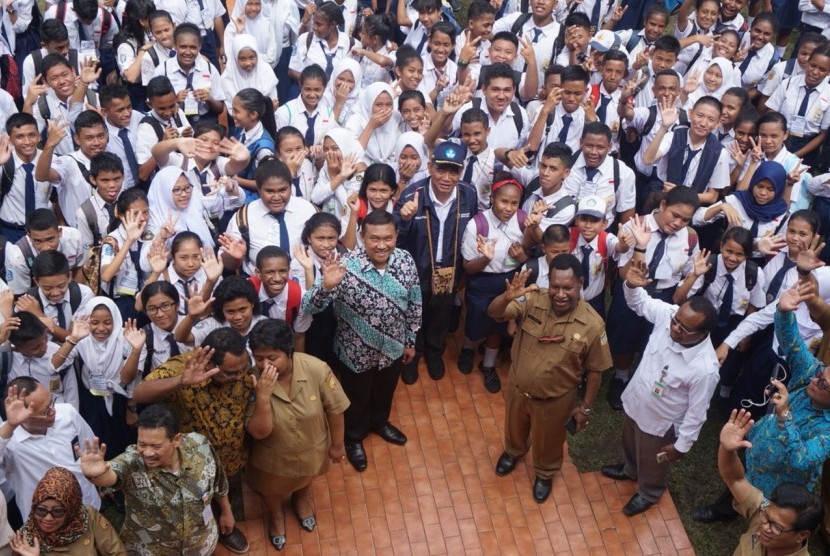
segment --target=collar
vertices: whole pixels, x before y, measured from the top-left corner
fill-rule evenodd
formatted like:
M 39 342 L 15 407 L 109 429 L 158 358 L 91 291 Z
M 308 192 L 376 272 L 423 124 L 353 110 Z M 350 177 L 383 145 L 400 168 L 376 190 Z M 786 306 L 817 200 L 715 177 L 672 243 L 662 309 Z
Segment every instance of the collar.
M 443 208 L 452 205 L 453 201 L 455 201 L 457 196 L 458 186 L 454 187 L 450 196 L 446 203 L 440 203 L 435 196 L 431 184 L 431 179 L 428 188 L 430 205 L 431 204 L 437 208 Z
M 74 151 L 68 155 L 77 161 L 81 163 L 89 170 L 91 164 L 91 160 L 79 149 Z
M 309 379 L 304 365 L 302 361 L 295 357 L 292 357 L 293 366 L 291 384 L 288 393 L 276 382 L 271 394 L 286 402 L 291 402 L 299 394 L 301 383 L 307 383 Z
M 12 147 L 12 154 L 14 161 L 14 165 L 16 170 L 20 169 L 26 163 L 20 158 L 16 151 Z M 40 151 L 37 149 L 35 156 L 31 162 L 32 164 L 36 165 L 39 158 Z
M 575 308 L 565 316 L 560 317 L 555 315 L 551 304 L 550 298 L 546 293 L 542 293 L 538 296 L 545 299 L 545 304 L 548 311 L 555 320 L 555 323 L 571 323 L 575 321 L 586 323 L 587 308 L 587 304 L 584 299 L 580 296 L 579 300 Z
M 177 55 L 165 61 L 164 63 L 170 64 L 169 70 L 173 70 L 168 73 L 174 73 L 179 72 L 185 76 L 189 75 L 189 73 L 193 73 L 201 71 L 209 73 L 209 68 L 203 67 L 202 56 L 197 56 L 193 66 L 189 72 L 184 71 L 179 64 Z
M 350 258 L 356 259 L 362 272 L 368 272 L 374 270 L 375 272 L 379 272 L 370 259 L 369 259 L 364 247 L 360 247 Z M 393 249 L 386 266 L 386 270 L 390 269 L 390 265 L 394 264 L 396 259 L 396 249 Z

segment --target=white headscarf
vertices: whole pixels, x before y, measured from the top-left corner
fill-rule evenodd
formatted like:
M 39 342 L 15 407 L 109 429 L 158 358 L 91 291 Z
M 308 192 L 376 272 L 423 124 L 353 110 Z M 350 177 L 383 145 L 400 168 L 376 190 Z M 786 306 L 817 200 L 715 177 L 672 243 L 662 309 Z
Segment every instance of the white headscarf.
M 257 45 L 257 53 L 264 53 L 268 51 L 269 44 L 273 41 L 277 41 L 278 46 L 282 44 L 282 30 L 279 25 L 275 25 L 276 17 L 281 22 L 289 14 L 270 14 L 271 8 L 267 0 L 262 0 L 260 13 L 254 19 L 248 18 L 245 14 L 245 8 L 247 4 L 247 0 L 237 0 L 232 11 L 231 22 L 227 25 L 234 26 L 233 22 L 237 17 L 242 16 L 245 20 L 245 25 L 244 32 L 254 38 Z
M 363 148 L 360 143 L 349 130 L 342 127 L 335 127 L 327 130 L 325 137 L 328 137 L 336 143 L 344 158 L 352 154 L 356 154 L 358 162 L 364 161 L 365 153 Z
M 720 100 L 725 92 L 734 85 L 733 71 L 735 71 L 733 63 L 725 58 L 721 57 L 716 57 L 704 68 L 703 68 L 699 77 L 700 81 L 698 89 L 689 95 L 686 104 L 687 107 L 692 107 L 697 100 L 704 96 L 711 96 Z M 723 79 L 721 85 L 714 91 L 710 91 L 706 88 L 705 81 L 705 73 L 712 65 L 717 65 L 721 71 Z
M 393 109 L 392 117 L 383 125 L 375 129 L 366 147 L 366 158 L 371 162 L 394 163 L 394 150 L 399 134 L 400 114 Z M 372 108 L 375 101 L 383 92 L 387 93 L 394 102 L 395 94 L 387 83 L 377 82 L 370 85 L 362 90 L 347 123 L 347 127 L 353 132 L 358 129 L 364 129 L 372 116 Z
M 428 170 L 429 154 L 423 136 L 419 132 L 409 131 L 400 135 L 395 146 L 395 166 L 396 174 L 399 178 L 399 161 L 402 151 L 408 146 L 414 147 L 420 158 L 420 165 L 410 181 L 412 183 L 419 181 L 427 176 Z
M 322 98 L 322 103 L 333 108 L 336 102 L 336 81 L 340 74 L 347 71 L 351 72 L 355 82 L 355 85 L 344 103 L 341 113 L 341 117 L 340 121 L 344 121 L 350 114 L 355 103 L 361 91 L 362 79 L 362 70 L 360 64 L 354 59 L 350 57 L 346 57 L 336 61 L 333 66 L 332 74 L 329 80 Z
M 151 183 L 148 196 L 149 200 L 150 218 L 148 229 L 157 236 L 168 217 L 168 212 L 174 219 L 178 217 L 175 227 L 176 232 L 189 231 L 196 233 L 202 240 L 204 246 L 213 248 L 214 244 L 203 210 L 202 193 L 200 187 L 193 187 L 190 201 L 187 207 L 181 210 L 174 204 L 172 191 L 179 177 L 185 176 L 185 173 L 179 166 L 168 166 L 158 172 Z
M 233 38 L 230 50 L 230 56 L 221 80 L 226 98 L 231 99 L 241 90 L 247 88 L 254 88 L 261 92 L 266 98 L 270 98 L 278 82 L 273 70 L 262 57 L 256 41 L 250 34 L 240 34 Z M 257 55 L 257 63 L 252 72 L 245 71 L 239 65 L 237 58 L 240 52 L 246 49 L 253 50 Z
M 107 391 L 127 395 L 121 385 L 120 372 L 124 363 L 125 355 L 131 347 L 123 336 L 123 322 L 120 311 L 114 302 L 108 297 L 98 296 L 90 299 L 79 307 L 73 318 L 89 317 L 97 306 L 105 305 L 112 315 L 113 329 L 109 337 L 101 342 L 91 334 L 79 341 L 76 348 L 78 356 L 83 360 L 84 366 L 82 377 L 85 386 L 90 389 L 94 386 L 95 377 L 102 377 L 106 382 Z M 108 411 L 112 416 L 112 395 L 103 398 Z

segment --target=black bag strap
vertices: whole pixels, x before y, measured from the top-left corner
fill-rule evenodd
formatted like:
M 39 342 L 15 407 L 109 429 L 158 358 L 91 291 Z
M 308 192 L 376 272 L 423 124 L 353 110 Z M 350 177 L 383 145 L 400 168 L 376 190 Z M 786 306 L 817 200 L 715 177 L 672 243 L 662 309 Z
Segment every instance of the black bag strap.
M 158 54 L 158 53 L 154 47 L 150 48 L 147 52 L 156 68 L 159 65 L 160 61 Z
M 526 269 L 530 269 L 530 273 L 526 282 L 529 286 L 537 282 L 540 270 L 539 258 L 534 257 L 528 260 L 525 265 Z
M 41 116 L 46 123 L 51 119 L 51 111 L 49 107 L 47 99 L 45 94 L 38 96 L 37 103 Z M 43 132 L 45 133 L 48 126 L 48 122 Z
M 7 162 L 2 166 L 2 179 L 0 179 L 0 203 L 1 205 L 6 196 L 11 190 L 13 182 L 15 170 L 14 156 L 10 156 Z M 4 278 L 5 274 L 3 274 Z
M 80 305 L 82 300 L 82 296 L 81 292 L 80 287 L 73 279 L 69 283 L 69 290 L 70 298 L 69 300 L 71 312 L 74 314 L 77 310 Z
M 518 37 L 522 36 L 522 29 L 526 22 L 530 20 L 531 14 L 525 9 L 512 25 L 511 29 L 511 33 Z
M 16 244 L 21 251 L 28 269 L 30 269 L 33 267 L 34 261 L 35 256 L 27 235 L 25 235 L 17 241 Z
M 248 223 L 248 218 L 247 211 L 248 205 L 243 205 L 236 213 L 236 222 L 241 238 L 246 242 L 246 257 L 250 250 L 250 231 Z
M 156 118 L 151 115 L 147 115 L 141 119 L 140 123 L 146 123 L 150 125 L 153 129 L 156 135 L 158 140 L 162 139 L 164 135 L 164 130 L 161 123 Z
M 98 224 L 97 214 L 90 198 L 80 206 L 89 227 L 93 237 L 93 245 L 100 245 L 102 237 Z
M 152 370 L 153 364 L 152 364 L 154 353 L 154 336 L 151 322 L 142 327 L 145 332 L 145 346 L 146 356 L 142 373 L 142 378 L 146 378 Z

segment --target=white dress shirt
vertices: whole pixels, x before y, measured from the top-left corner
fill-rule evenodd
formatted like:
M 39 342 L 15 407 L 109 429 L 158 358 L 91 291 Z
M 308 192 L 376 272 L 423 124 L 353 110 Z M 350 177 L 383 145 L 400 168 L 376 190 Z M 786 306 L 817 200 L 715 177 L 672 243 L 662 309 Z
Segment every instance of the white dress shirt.
M 610 156 L 605 157 L 593 179 L 588 181 L 584 156 L 580 154 L 573 166 L 569 175 L 564 179 L 563 186 L 566 194 L 572 195 L 577 201 L 588 196 L 598 196 L 606 202 L 606 214 L 605 218 L 608 223 L 613 222 L 615 215 L 634 208 L 636 201 L 636 192 L 635 177 L 633 171 L 622 161 L 618 161 L 619 173 L 619 183 L 615 191 L 614 176 L 614 159 Z
M 693 248 L 689 248 L 689 228 L 687 227 L 666 237 L 665 249 L 664 254 L 656 269 L 655 275 L 656 287 L 660 290 L 676 286 L 682 278 L 692 271 L 694 258 L 699 250 L 699 246 L 695 244 Z M 644 255 L 645 262 L 648 265 L 660 240 L 660 234 L 656 231 L 659 229 L 653 213 L 644 216 L 645 221 L 652 233 Z M 633 258 L 634 250 L 630 249 L 620 255 L 619 268 L 623 267 Z M 622 227 L 631 234 L 631 220 Z
M 705 421 L 710 400 L 719 381 L 719 364 L 711 340 L 707 337 L 695 346 L 685 347 L 673 341 L 670 335 L 671 318 L 677 313 L 678 306 L 651 298 L 643 288 L 630 288 L 624 284 L 623 289 L 626 301 L 632 310 L 654 324 L 654 328 L 637 369 L 622 396 L 624 410 L 644 433 L 662 438 L 673 426 L 676 435 L 675 448 L 682 453 L 687 453 L 697 438 Z M 660 396 L 653 395 L 653 390 L 657 381 L 665 385 Z
M 520 38 L 526 37 L 531 41 L 536 59 L 539 84 L 543 82 L 545 69 L 552 63 L 553 46 L 560 33 L 560 23 L 553 19 L 543 27 L 537 27 L 531 16 L 524 24 L 518 34 Z M 511 31 L 514 24 L 521 15 L 520 11 L 506 15 L 496 21 L 493 27 L 493 34 L 503 31 Z M 522 55 L 518 55 L 513 63 L 513 70 L 524 72 L 526 68 L 526 63 Z
M 153 335 L 153 348 L 152 361 L 150 367 L 151 371 L 162 365 L 171 357 L 170 352 L 170 344 L 167 339 L 173 332 L 178 323 L 177 321 L 174 325 L 173 330 L 169 332 L 160 328 L 155 323 L 150 323 L 150 327 Z M 141 374 L 144 372 L 147 356 L 146 343 L 142 348 L 137 366 L 138 372 L 137 380 L 140 381 Z M 191 348 L 185 344 L 176 342 L 180 355 L 188 352 Z
M 731 309 L 731 315 L 745 315 L 749 305 L 758 308 L 762 308 L 766 305 L 765 290 L 765 275 L 759 268 L 758 278 L 754 287 L 750 292 L 746 288 L 746 270 L 747 262 L 743 261 L 731 274 L 733 278 L 733 297 Z M 727 284 L 726 275 L 729 274 L 724 264 L 722 256 L 717 256 L 717 265 L 715 277 L 704 293 L 704 297 L 709 300 L 717 310 L 722 306 Z M 700 275 L 695 282 L 690 292 L 690 296 L 699 292 L 703 285 L 705 277 Z
M 568 113 L 559 102 L 554 110 L 554 117 L 553 122 L 548 132 L 543 138 L 542 144 L 540 145 L 539 152 L 542 152 L 547 145 L 553 142 L 559 142 L 559 136 L 564 126 L 563 116 L 570 115 L 572 119 L 564 142 L 575 152 L 581 148 L 580 141 L 581 141 L 585 118 L 584 109 L 580 106 L 574 112 Z
M 6 258 L 7 282 L 15 295 L 20 295 L 32 287 L 31 271 L 22 251 L 17 244 L 8 244 L 6 248 Z M 70 272 L 83 265 L 86 258 L 86 253 L 80 233 L 77 229 L 65 226 L 60 226 L 61 234 L 57 250 L 68 258 Z M 21 239 L 29 243 L 34 258 L 40 253 L 30 241 L 28 234 Z
M 92 162 L 79 149 L 72 153 L 62 156 L 53 156 L 52 163 L 52 168 L 58 175 L 58 180 L 49 183 L 57 189 L 59 205 L 68 225 L 73 227 L 77 227 L 76 213 L 81 205 L 92 196 L 94 189 L 84 176 L 79 164 L 83 165 L 88 173 Z
M 109 213 L 105 206 L 105 202 L 96 191 L 90 198 L 96 217 L 100 242 L 107 234 L 107 228 L 110 222 L 109 217 Z M 94 239 L 91 227 L 81 207 L 76 210 L 75 216 L 78 231 L 80 232 L 83 245 L 84 252 L 87 252 L 94 245 Z
M 132 170 L 127 160 L 124 144 L 119 134 L 122 128 L 117 127 L 111 124 L 109 120 L 105 119 L 106 126 L 109 132 L 109 136 L 106 151 L 114 154 L 122 160 L 124 169 L 124 178 L 122 190 L 128 189 L 135 186 L 139 180 L 138 177 L 133 175 Z M 132 110 L 130 123 L 127 127 L 129 140 L 138 165 L 140 166 L 137 149 L 138 149 L 138 134 L 139 124 L 145 115 L 137 110 Z
M 51 358 L 61 347 L 55 342 L 48 342 L 45 354 L 39 358 L 29 357 L 15 351 L 12 355 L 12 367 L 9 372 L 8 380 L 10 381 L 20 376 L 30 376 L 42 385 L 54 396 L 58 403 L 68 404 L 75 409 L 79 408 L 79 393 L 76 375 L 72 369 L 61 374 L 52 366 Z
M 24 225 L 26 213 L 25 206 L 25 192 L 26 172 L 23 167 L 24 163 L 13 149 L 12 151 L 15 170 L 11 188 L 0 206 L 0 220 L 13 224 Z M 51 208 L 49 201 L 51 186 L 48 181 L 39 181 L 35 179 L 35 208 Z M 38 150 L 31 162 L 34 166 L 32 170 L 33 176 L 42 151 Z M 0 177 L 5 170 L 0 166 Z
M 195 61 L 194 65 L 189 72 L 185 72 L 180 66 L 177 57 L 169 58 L 161 62 L 155 71 L 155 76 L 164 76 L 168 77 L 176 93 L 188 88 L 188 76 L 193 73 L 192 90 L 208 89 L 210 98 L 216 101 L 224 101 L 225 99 L 220 75 L 216 68 L 204 57 L 198 56 Z M 207 102 L 200 102 L 198 104 L 198 114 L 202 116 L 209 112 Z
M 270 308 L 266 317 L 281 320 L 286 320 L 289 287 L 287 283 L 282 291 L 276 296 L 270 299 L 266 294 L 264 286 L 261 285 L 258 292 L 258 296 L 261 304 L 271 299 L 275 302 Z M 296 315 L 291 326 L 295 333 L 305 333 L 310 327 L 313 321 L 313 316 L 305 312 L 298 306 Z M 305 293 L 305 289 L 302 284 L 298 283 L 303 295 Z
M 720 149 L 719 156 L 709 180 L 704 189 L 724 189 L 730 185 L 730 179 L 729 162 L 730 156 L 725 149 Z M 658 149 L 656 166 L 657 176 L 665 182 L 667 178 L 669 160 L 668 153 L 672 144 L 674 131 L 669 131 L 664 136 Z M 703 153 L 699 152 L 692 160 L 682 183 L 677 185 L 691 186 L 695 179 Z M 693 147 L 702 151 L 706 143 L 693 145 L 690 137 L 687 141 L 687 147 Z M 689 133 L 686 128 L 678 128 L 677 133 Z
M 520 264 L 509 256 L 508 252 L 512 244 L 522 242 L 524 232 L 519 225 L 518 213 L 514 214 L 508 222 L 504 222 L 496 218 L 491 208 L 482 213 L 488 224 L 486 240 L 494 244 L 494 256 L 481 272 L 490 273 L 505 273 L 516 269 Z M 467 222 L 463 235 L 461 250 L 462 257 L 467 261 L 478 259 L 483 255 L 477 251 L 478 228 L 474 217 Z
M 582 295 L 583 299 L 590 301 L 602 293 L 605 287 L 605 278 L 609 258 L 615 261 L 619 260 L 619 256 L 615 251 L 620 240 L 613 234 L 608 231 L 605 235 L 606 258 L 603 258 L 599 250 L 599 242 L 600 236 L 598 233 L 590 242 L 586 242 L 584 237 L 580 234 L 577 239 L 576 244 L 571 252 L 581 263 L 584 258 L 582 247 L 586 245 L 590 245 L 592 249 L 589 256 L 589 270 L 590 274 L 587 284 L 587 288 L 583 282 Z
M 765 102 L 768 109 L 779 112 L 787 118 L 789 134 L 795 137 L 809 136 L 814 135 L 830 127 L 830 85 L 827 78 L 823 79 L 809 97 L 805 115 L 799 116 L 801 106 L 807 91 L 804 73 L 786 79 Z
M 275 113 L 276 123 L 277 129 L 289 126 L 295 127 L 304 137 L 308 128 L 308 118 L 317 117 L 314 121 L 314 144 L 321 145 L 325 135 L 330 128 L 337 127 L 332 108 L 320 102 L 310 114 L 306 108 L 304 103 L 299 96 L 279 107 Z M 312 145 L 305 145 L 308 147 Z
M 527 142 L 527 138 L 531 125 L 526 111 L 521 106 L 516 105 L 521 115 L 522 127 L 521 132 L 517 131 L 516 122 L 514 118 L 514 103 L 508 105 L 496 122 L 488 108 L 485 100 L 482 100 L 480 108 L 487 114 L 490 130 L 488 138 L 488 146 L 494 149 L 504 148 L 511 149 L 519 148 Z M 474 106 L 472 101 L 467 103 L 458 110 L 452 121 L 452 128 L 454 133 L 460 132 L 462 114 Z

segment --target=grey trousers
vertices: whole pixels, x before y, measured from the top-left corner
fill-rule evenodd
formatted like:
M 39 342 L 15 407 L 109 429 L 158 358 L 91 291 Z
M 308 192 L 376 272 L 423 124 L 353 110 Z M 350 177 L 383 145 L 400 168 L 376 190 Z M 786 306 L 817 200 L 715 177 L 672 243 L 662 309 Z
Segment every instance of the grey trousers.
M 651 502 L 656 502 L 665 490 L 670 463 L 657 463 L 657 455 L 663 446 L 673 443 L 676 439 L 673 427 L 662 437 L 649 434 L 642 431 L 633 419 L 626 414 L 623 429 L 623 446 L 625 462 L 624 474 L 632 478 L 636 478 L 641 496 Z

